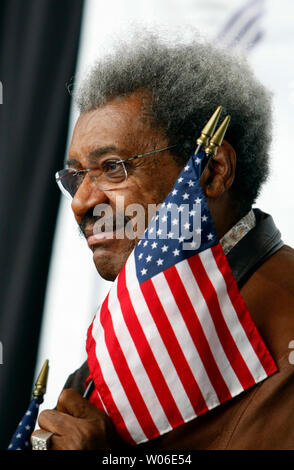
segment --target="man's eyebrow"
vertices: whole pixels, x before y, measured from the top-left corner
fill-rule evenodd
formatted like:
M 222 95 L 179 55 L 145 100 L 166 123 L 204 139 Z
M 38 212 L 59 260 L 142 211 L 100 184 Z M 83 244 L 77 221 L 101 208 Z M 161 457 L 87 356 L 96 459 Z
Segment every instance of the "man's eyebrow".
M 78 160 L 71 158 L 72 159 L 67 159 L 65 163 L 67 167 L 74 167 L 81 166 L 80 162 Z
M 90 161 L 96 161 L 97 157 L 103 156 L 103 155 L 108 153 L 115 152 L 119 153 L 120 151 L 117 147 L 113 146 L 107 146 L 103 147 L 100 147 L 95 149 L 91 151 L 90 152 L 87 157 L 89 160 Z
M 112 153 L 114 152 L 117 154 L 124 154 L 127 152 L 123 149 L 120 149 L 115 146 L 104 146 L 106 147 L 101 147 L 91 150 L 87 156 L 87 158 L 91 163 L 96 162 L 98 158 L 108 153 Z M 81 166 L 81 164 L 79 160 L 72 158 L 71 158 L 66 161 L 66 165 L 69 166 Z

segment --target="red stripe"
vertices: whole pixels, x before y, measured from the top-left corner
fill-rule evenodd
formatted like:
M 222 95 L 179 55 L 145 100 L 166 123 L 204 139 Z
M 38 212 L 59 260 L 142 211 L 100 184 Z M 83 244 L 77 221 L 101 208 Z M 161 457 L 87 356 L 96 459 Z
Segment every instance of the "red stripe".
M 164 271 L 164 273 L 172 293 L 188 329 L 209 378 L 221 403 L 231 398 L 230 392 L 219 370 L 197 315 L 197 313 L 192 304 L 177 270 L 174 266 L 173 266 Z
M 198 385 L 182 350 L 161 303 L 155 288 L 151 280 L 147 280 L 140 285 L 141 289 L 147 305 L 167 350 L 185 390 L 185 391 L 197 415 L 199 415 L 209 410 Z
M 262 339 L 252 319 L 244 301 L 240 293 L 236 282 L 226 257 L 224 255 L 222 247 L 218 244 L 211 249 L 218 267 L 224 278 L 229 296 L 238 316 L 240 322 L 249 340 L 267 375 L 270 375 L 277 371 L 277 367 Z
M 89 400 L 89 402 L 93 404 L 99 409 L 105 412 L 104 408 L 99 396 L 96 388 L 95 387 L 91 394 Z
M 152 439 L 160 434 L 145 403 L 143 398 L 131 372 L 116 335 L 113 326 L 112 317 L 107 305 L 108 298 L 102 303 L 100 314 L 100 320 L 105 332 L 105 342 L 114 367 L 127 397 L 136 417 L 148 439 Z
M 105 412 L 102 402 L 97 392 L 97 388 L 96 390 L 95 386 L 88 400 L 89 402 L 93 404 L 99 409 Z M 84 386 L 85 391 L 86 389 L 89 384 L 90 380 L 92 380 L 91 373 L 86 380 Z
M 125 322 L 128 328 L 144 367 L 147 373 L 160 403 L 170 423 L 173 428 L 184 423 L 184 421 L 175 401 L 162 373 L 142 328 L 139 322 L 134 308 L 130 298 L 129 292 L 126 285 L 126 275 L 125 268 L 124 266 L 119 275 L 117 289 L 118 297 Z
M 255 381 L 235 342 L 229 329 L 225 321 L 220 307 L 218 298 L 214 286 L 209 278 L 201 260 L 199 256 L 192 256 L 188 261 L 192 271 L 196 279 L 201 292 L 204 297 L 221 343 L 225 353 L 244 390 L 255 384 Z M 235 308 L 234 303 L 233 306 Z
M 99 392 L 103 400 L 105 406 L 118 431 L 122 438 L 130 444 L 135 445 L 136 443 L 129 432 L 121 415 L 114 401 L 110 390 L 108 386 L 105 381 L 101 368 L 96 356 L 96 343 L 94 338 L 92 334 L 93 323 L 89 326 L 87 337 L 86 348 L 88 356 L 88 364 L 91 375 L 93 378 L 96 388 Z

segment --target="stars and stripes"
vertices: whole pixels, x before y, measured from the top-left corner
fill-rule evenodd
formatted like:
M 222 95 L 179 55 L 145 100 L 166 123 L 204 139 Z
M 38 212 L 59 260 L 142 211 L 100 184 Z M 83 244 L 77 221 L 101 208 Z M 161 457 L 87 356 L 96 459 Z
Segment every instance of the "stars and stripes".
M 96 388 L 90 400 L 109 414 L 122 438 L 132 444 L 138 444 L 167 432 L 216 407 L 267 377 L 276 371 L 276 367 L 253 322 L 238 289 L 231 270 L 217 237 L 205 198 L 199 183 L 201 163 L 204 153 L 192 157 L 183 169 L 172 190 L 160 207 L 119 274 L 88 330 L 87 349 L 90 372 Z
M 135 249 L 134 254 L 136 262 L 136 269 L 139 282 L 142 282 L 150 278 L 179 261 L 191 256 L 199 247 L 202 240 L 202 249 L 207 248 L 217 240 L 215 231 L 212 220 L 208 218 L 208 207 L 199 185 L 196 187 L 195 176 L 199 177 L 201 169 L 199 155 L 190 160 L 184 168 L 173 189 L 159 208 L 157 212 L 151 221 L 142 238 L 138 243 Z
M 31 402 L 27 411 L 19 423 L 17 428 L 12 438 L 8 447 L 8 450 L 31 450 L 30 436 L 34 430 L 39 410 L 39 406 L 42 401 L 42 397 L 35 397 Z

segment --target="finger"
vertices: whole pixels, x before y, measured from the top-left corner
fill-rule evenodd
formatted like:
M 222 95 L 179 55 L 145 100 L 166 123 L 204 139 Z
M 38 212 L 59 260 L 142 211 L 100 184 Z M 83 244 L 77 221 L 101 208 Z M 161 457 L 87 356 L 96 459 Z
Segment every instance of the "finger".
M 49 449 L 50 450 L 78 450 L 80 449 L 76 449 L 74 442 L 67 436 L 66 437 L 57 435 L 53 435 L 50 440 Z
M 74 418 L 67 414 L 59 411 L 53 410 L 45 410 L 40 413 L 38 420 L 38 423 L 41 428 L 48 431 L 52 432 L 55 434 L 62 435 L 70 433 L 74 424 L 73 422 Z
M 99 410 L 92 404 L 87 400 L 80 395 L 79 393 L 72 389 L 64 389 L 61 393 L 58 400 L 57 406 L 57 410 L 64 413 L 67 413 L 75 417 L 84 418 L 93 417 L 93 415 L 104 414 L 103 412 Z

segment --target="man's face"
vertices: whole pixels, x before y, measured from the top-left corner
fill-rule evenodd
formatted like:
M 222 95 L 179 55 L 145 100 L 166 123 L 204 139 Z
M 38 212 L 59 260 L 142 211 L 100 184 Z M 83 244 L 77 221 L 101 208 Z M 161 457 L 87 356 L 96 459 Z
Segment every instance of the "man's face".
M 132 161 L 127 165 L 128 177 L 124 184 L 107 190 L 101 188 L 99 180 L 94 181 L 87 174 L 73 198 L 72 207 L 76 220 L 88 241 L 89 246 L 93 252 L 93 258 L 97 269 L 101 276 L 108 280 L 114 280 L 126 261 L 138 240 L 139 234 L 133 239 L 126 235 L 122 238 L 116 238 L 117 228 L 115 214 L 124 213 L 130 204 L 140 204 L 144 210 L 145 228 L 148 224 L 148 204 L 156 205 L 162 202 L 170 191 L 181 169 L 167 150 L 160 153 Z M 167 140 L 162 131 L 155 129 L 150 126 L 144 103 L 144 99 L 140 93 L 134 93 L 130 96 L 111 101 L 104 106 L 93 111 L 81 114 L 75 127 L 69 151 L 69 160 L 68 165 L 76 169 L 95 168 L 102 160 L 115 155 L 124 160 L 132 156 L 169 146 Z M 105 203 L 112 211 L 114 218 L 112 233 L 105 236 L 101 234 L 97 237 L 93 237 L 94 224 L 100 218 L 93 215 L 94 207 Z M 124 224 L 134 224 L 136 214 L 124 218 Z

